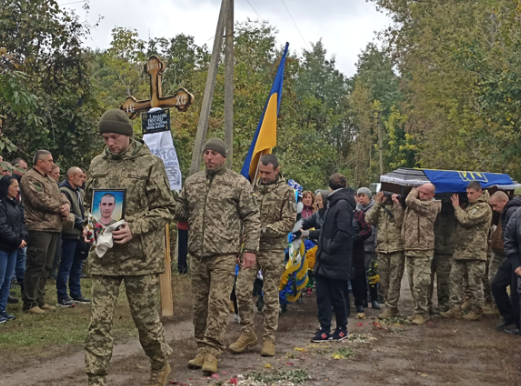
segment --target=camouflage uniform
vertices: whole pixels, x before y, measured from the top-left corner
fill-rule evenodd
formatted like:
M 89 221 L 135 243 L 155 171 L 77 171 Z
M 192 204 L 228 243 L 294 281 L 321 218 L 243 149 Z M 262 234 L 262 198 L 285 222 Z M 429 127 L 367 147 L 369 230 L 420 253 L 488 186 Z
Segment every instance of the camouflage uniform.
M 158 275 L 164 271 L 165 233 L 165 225 L 171 221 L 175 205 L 168 183 L 163 163 L 159 158 L 151 154 L 147 146 L 135 140 L 131 140 L 130 147 L 121 154 L 112 154 L 106 148 L 104 153 L 94 158 L 90 165 L 86 187 L 85 209 L 90 210 L 93 192 L 95 188 L 114 189 L 126 189 L 125 218 L 132 232 L 133 238 L 125 244 L 116 244 L 100 259 L 92 249 L 89 258 L 89 267 L 93 277 L 92 315 L 85 344 L 86 360 L 86 371 L 89 376 L 89 385 L 103 385 L 108 363 L 112 355 L 113 340 L 111 332 L 113 316 L 121 282 L 124 281 L 131 312 L 138 331 L 141 344 L 151 362 L 152 369 L 160 369 L 166 362 L 172 351 L 164 339 L 164 332 L 157 309 L 157 301 L 159 290 L 159 282 Z
M 489 195 L 486 190 L 475 202 L 470 202 L 465 209 L 458 207 L 455 208 L 455 214 L 458 222 L 456 229 L 456 239 L 458 242 L 453 256 L 454 260 L 450 276 L 450 298 L 451 306 L 458 306 L 462 303 L 460 298 L 464 291 L 462 279 L 465 271 L 467 273 L 470 291 L 470 299 L 473 309 L 480 310 L 483 304 L 483 292 L 482 283 L 486 270 L 488 243 L 488 237 L 492 216 L 492 210 L 488 203 L 489 199 Z
M 452 255 L 455 249 L 455 239 L 456 219 L 453 208 L 450 204 L 445 204 L 438 215 L 434 225 L 435 241 L 434 257 L 433 262 L 431 276 L 431 281 L 429 291 L 429 308 L 432 308 L 432 302 L 434 282 L 434 276 L 436 273 L 438 307 L 442 312 L 447 311 L 449 307 L 450 287 L 450 283 L 449 279 L 450 275 Z
M 256 267 L 252 269 L 241 269 L 239 273 L 236 288 L 236 292 L 242 331 L 247 334 L 254 332 L 254 307 L 252 295 L 254 281 L 260 268 L 263 274 L 264 312 L 265 317 L 264 324 L 264 341 L 270 341 L 275 342 L 275 334 L 278 326 L 279 304 L 279 287 L 281 276 L 284 270 L 284 250 L 288 245 L 287 236 L 293 227 L 296 219 L 296 202 L 294 192 L 287 184 L 284 178 L 280 177 L 270 185 L 263 185 L 259 179 L 254 191 L 258 195 L 260 202 L 260 220 L 262 229 Z
M 401 204 L 394 203 L 389 199 L 383 204 L 377 201 L 372 209 L 367 213 L 366 222 L 378 228 L 377 239 L 378 271 L 380 278 L 380 294 L 384 299 L 387 307 L 394 311 L 398 311 L 398 304 L 400 295 L 401 283 L 404 271 L 405 260 L 401 230 L 403 222 L 404 210 Z
M 195 336 L 199 353 L 207 352 L 217 357 L 225 347 L 224 342 L 224 334 L 227 327 L 229 298 L 233 287 L 236 261 L 241 249 L 241 228 L 244 227 L 244 252 L 258 252 L 260 231 L 259 210 L 250 184 L 244 177 L 223 166 L 217 170 L 200 171 L 188 178 L 177 200 L 178 204 L 175 217 L 177 221 L 187 221 L 190 227 L 188 249 L 191 256 L 192 284 L 194 307 L 194 322 Z
M 431 270 L 434 253 L 435 240 L 434 233 L 434 224 L 438 213 L 440 209 L 440 202 L 436 201 L 420 201 L 418 198 L 418 193 L 417 189 L 413 188 L 406 199 L 407 208 L 405 212 L 404 223 L 402 230 L 407 261 L 408 276 L 415 303 L 415 314 L 428 318 L 429 311 L 428 307 L 429 289 L 431 278 Z

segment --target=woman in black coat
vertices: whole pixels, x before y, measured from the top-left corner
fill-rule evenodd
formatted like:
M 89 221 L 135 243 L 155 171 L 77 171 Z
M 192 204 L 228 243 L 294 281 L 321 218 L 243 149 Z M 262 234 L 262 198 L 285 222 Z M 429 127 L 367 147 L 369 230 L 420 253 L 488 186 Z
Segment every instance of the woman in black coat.
M 329 184 L 331 192 L 328 198 L 328 207 L 324 217 L 324 222 L 319 232 L 317 258 L 314 269 L 314 274 L 316 285 L 318 316 L 321 328 L 312 339 L 313 342 L 324 342 L 330 340 L 342 340 L 348 337 L 347 325 L 346 302 L 344 292 L 350 277 L 353 239 L 352 228 L 352 217 L 356 204 L 352 190 L 346 187 L 346 178 L 340 174 L 336 173 L 330 177 Z M 336 318 L 336 328 L 331 336 L 331 306 L 333 306 Z
M 12 315 L 6 313 L 7 300 L 9 295 L 11 281 L 16 263 L 18 249 L 25 247 L 28 236 L 22 208 L 17 198 L 19 190 L 18 182 L 16 178 L 9 176 L 3 176 L 0 180 L 0 324 L 16 318 Z

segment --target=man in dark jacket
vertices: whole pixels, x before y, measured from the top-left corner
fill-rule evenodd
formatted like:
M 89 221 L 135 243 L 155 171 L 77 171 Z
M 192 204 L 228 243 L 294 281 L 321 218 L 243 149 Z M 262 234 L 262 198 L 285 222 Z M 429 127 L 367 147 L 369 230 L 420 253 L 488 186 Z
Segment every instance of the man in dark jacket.
M 514 214 L 511 217 L 506 228 L 503 236 L 504 238 L 504 249 L 506 256 L 510 262 L 513 270 L 516 273 L 518 298 L 521 298 L 519 295 L 519 291 L 521 288 L 521 208 L 518 208 Z
M 80 303 L 87 304 L 91 303 L 90 299 L 83 297 L 81 290 L 80 278 L 83 262 L 80 255 L 77 250 L 82 233 L 84 220 L 84 212 L 83 199 L 80 190 L 83 181 L 83 173 L 81 169 L 77 167 L 72 167 L 67 170 L 66 176 L 67 178 L 60 186 L 60 190 L 67 198 L 71 204 L 71 212 L 74 216 L 75 220 L 73 229 L 69 230 L 63 230 L 61 236 L 62 240 L 61 255 L 61 259 L 57 275 L 56 284 L 57 290 L 58 306 L 67 308 L 75 306 L 75 302 Z M 67 280 L 69 285 L 70 297 L 67 294 Z
M 331 192 L 328 198 L 329 205 L 324 218 L 324 222 L 319 232 L 317 259 L 314 269 L 316 284 L 318 315 L 321 328 L 312 339 L 313 342 L 322 342 L 330 340 L 331 318 L 331 306 L 333 306 L 336 318 L 336 328 L 332 336 L 333 340 L 344 340 L 347 336 L 347 319 L 344 292 L 347 282 L 350 278 L 353 239 L 352 228 L 352 217 L 356 204 L 352 190 L 346 187 L 346 179 L 343 175 L 336 173 L 330 177 L 329 184 Z
M 517 278 L 513 271 L 511 262 L 505 255 L 505 251 L 503 251 L 504 257 L 499 266 L 496 274 L 491 282 L 491 291 L 494 297 L 498 310 L 503 318 L 503 321 L 496 327 L 500 330 L 511 333 L 519 333 L 519 329 L 520 311 L 518 303 L 517 284 Z M 490 204 L 494 211 L 501 213 L 501 219 L 498 227 L 501 227 L 504 243 L 505 239 L 505 231 L 509 222 L 513 215 L 521 205 L 521 197 L 515 195 L 513 199 L 509 201 L 504 199 L 504 196 L 497 194 L 503 192 L 497 192 L 490 198 Z M 509 284 L 511 289 L 509 298 L 507 291 Z M 517 325 L 512 329 L 507 329 L 508 326 Z M 518 193 L 521 193 L 521 189 Z

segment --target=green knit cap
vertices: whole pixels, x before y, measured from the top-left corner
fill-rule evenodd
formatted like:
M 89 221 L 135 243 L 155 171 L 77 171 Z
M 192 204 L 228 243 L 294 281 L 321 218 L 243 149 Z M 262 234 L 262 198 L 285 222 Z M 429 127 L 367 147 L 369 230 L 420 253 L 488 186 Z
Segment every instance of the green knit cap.
M 226 149 L 225 142 L 220 139 L 216 138 L 212 138 L 208 140 L 204 146 L 204 151 L 209 150 L 213 150 L 219 153 L 224 157 L 226 158 Z
M 107 133 L 112 133 L 124 135 L 131 137 L 133 136 L 133 128 L 127 115 L 125 112 L 119 109 L 109 109 L 102 115 L 99 124 L 99 130 L 100 134 Z
M 519 187 L 515 189 L 514 192 L 514 196 L 521 196 L 521 187 Z

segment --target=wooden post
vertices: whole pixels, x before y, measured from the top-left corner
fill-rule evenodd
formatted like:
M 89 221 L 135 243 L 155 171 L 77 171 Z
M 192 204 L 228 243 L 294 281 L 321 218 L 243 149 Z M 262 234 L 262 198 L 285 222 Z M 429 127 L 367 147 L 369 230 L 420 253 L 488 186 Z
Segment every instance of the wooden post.
M 192 160 L 190 170 L 190 175 L 196 173 L 200 170 L 203 146 L 205 141 L 208 128 L 209 117 L 211 108 L 215 85 L 217 72 L 221 50 L 223 39 L 225 19 L 227 0 L 222 0 L 214 41 L 213 50 L 206 83 L 197 131 L 192 157 Z
M 225 109 L 224 113 L 225 121 L 225 141 L 227 152 L 227 165 L 230 170 L 233 166 L 233 95 L 234 57 L 234 0 L 227 0 L 226 27 L 226 32 L 225 65 Z
M 166 234 L 165 263 L 165 273 L 160 275 L 160 281 L 161 303 L 162 316 L 173 316 L 173 299 L 171 281 L 171 269 L 170 246 L 170 228 L 167 223 L 165 230 Z

